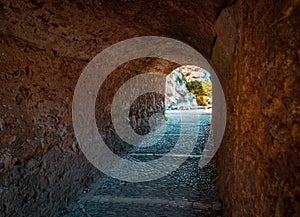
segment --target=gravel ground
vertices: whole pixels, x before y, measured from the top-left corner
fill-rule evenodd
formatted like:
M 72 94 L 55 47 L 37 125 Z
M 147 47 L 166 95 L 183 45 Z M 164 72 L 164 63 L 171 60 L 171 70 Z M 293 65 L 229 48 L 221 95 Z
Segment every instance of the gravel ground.
M 66 217 L 74 217 L 91 216 L 96 217 L 105 216 L 126 216 L 135 217 L 146 216 L 161 217 L 165 216 L 170 217 L 175 216 L 185 217 L 202 216 L 207 217 L 222 216 L 222 208 L 215 185 L 216 176 L 215 163 L 213 160 L 201 170 L 197 165 L 209 133 L 210 127 L 211 115 L 199 112 L 194 110 L 183 113 L 189 118 L 180 119 L 179 111 L 173 111 L 168 113 L 169 120 L 166 123 L 166 131 L 163 137 L 156 145 L 148 147 L 134 147 L 126 156 L 127 159 L 133 161 L 151 161 L 166 155 L 174 162 L 179 159 L 186 156 L 179 153 L 173 154 L 168 154 L 172 149 L 178 140 L 180 136 L 184 136 L 188 139 L 186 132 L 194 132 L 194 127 L 192 123 L 196 112 L 200 114 L 200 119 L 197 143 L 193 151 L 189 154 L 187 159 L 179 168 L 168 175 L 156 180 L 152 181 L 132 183 L 115 179 L 108 176 L 105 176 L 89 186 L 83 194 L 79 196 L 76 202 L 66 207 L 61 216 Z M 183 127 L 185 133 L 182 135 Z

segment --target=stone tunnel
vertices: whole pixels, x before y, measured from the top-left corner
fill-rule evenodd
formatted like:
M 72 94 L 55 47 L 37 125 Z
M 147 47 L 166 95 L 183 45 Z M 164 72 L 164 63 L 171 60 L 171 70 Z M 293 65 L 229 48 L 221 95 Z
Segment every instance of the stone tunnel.
M 168 1 L 120 0 L 105 1 L 101 0 L 55 0 L 51 1 L 35 0 L 0 0 L 0 32 L 1 36 L 0 51 L 0 180 L 0 216 L 57 216 L 60 210 L 76 199 L 77 195 L 87 186 L 101 176 L 99 171 L 89 163 L 81 151 L 75 138 L 72 122 L 72 99 L 76 84 L 83 70 L 90 60 L 104 49 L 120 41 L 140 36 L 162 36 L 182 41 L 195 49 L 205 57 L 217 74 L 225 94 L 227 110 L 227 123 L 222 143 L 215 157 L 217 165 L 217 185 L 223 206 L 223 216 L 283 216 L 300 216 L 300 151 L 300 70 L 299 66 L 300 52 L 299 48 L 300 38 L 300 0 L 277 1 L 263 0 L 213 0 L 209 1 L 175 0 Z M 154 70 L 169 74 L 178 64 L 162 60 L 146 58 L 120 66 L 111 75 L 101 90 L 105 95 L 97 103 L 101 120 L 98 124 L 99 129 L 109 128 L 110 120 L 106 120 L 112 97 L 123 82 L 138 74 Z

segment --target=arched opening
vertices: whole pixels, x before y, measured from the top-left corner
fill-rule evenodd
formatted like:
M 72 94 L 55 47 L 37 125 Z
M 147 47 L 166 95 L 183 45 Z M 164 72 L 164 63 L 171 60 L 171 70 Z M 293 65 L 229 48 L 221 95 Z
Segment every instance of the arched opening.
M 155 172 L 165 173 L 171 165 L 175 168 L 165 175 L 153 180 L 136 184 L 105 176 L 93 184 L 88 192 L 80 197 L 79 203 L 67 209 L 82 213 L 80 207 L 84 207 L 88 213 L 94 212 L 103 215 L 109 213 L 120 214 L 120 206 L 128 207 L 128 203 L 145 205 L 145 212 L 155 212 L 159 215 L 171 216 L 175 213 L 182 215 L 197 216 L 200 212 L 203 216 L 210 215 L 222 215 L 221 205 L 215 185 L 216 179 L 215 161 L 210 162 L 206 167 L 200 168 L 198 164 L 210 135 L 212 102 L 211 74 L 202 68 L 190 65 L 178 67 L 167 60 L 147 59 L 134 60 L 122 65 L 110 74 L 103 86 L 104 92 L 99 91 L 99 98 L 103 99 L 99 105 L 103 107 L 99 114 L 104 115 L 101 111 L 105 111 L 106 103 L 109 108 L 106 115 L 111 115 L 110 110 L 115 107 L 114 100 L 120 89 L 122 94 L 120 106 L 128 106 L 126 102 L 131 94 L 130 90 L 140 91 L 135 89 L 137 80 L 131 80 L 141 76 L 148 76 L 146 69 L 150 71 L 162 67 L 160 71 L 171 76 L 163 77 L 163 87 L 166 88 L 164 96 L 168 96 L 167 101 L 158 94 L 150 92 L 142 94 L 133 100 L 128 111 L 128 123 L 135 133 L 142 136 L 152 133 L 150 137 L 140 139 L 137 146 L 131 145 L 126 151 L 119 144 L 119 152 L 112 149 L 124 159 L 133 162 L 146 163 L 158 160 L 166 159 L 156 167 Z M 106 138 L 106 141 L 113 141 L 112 147 L 116 148 L 120 141 L 112 138 L 119 135 L 110 126 L 115 126 L 113 120 L 109 120 L 108 129 L 113 133 L 113 137 Z M 140 80 L 142 88 L 150 84 L 148 78 Z M 135 216 L 141 212 L 130 208 L 129 214 Z M 157 120 L 161 119 L 161 115 L 153 117 L 155 113 L 164 115 L 163 123 Z M 114 86 L 109 85 L 121 77 L 121 80 Z M 115 171 L 126 173 L 118 168 L 111 165 Z M 95 209 L 95 201 L 90 201 L 91 196 L 99 203 Z M 74 211 L 66 212 L 65 216 L 72 215 Z M 105 208 L 111 199 L 110 208 Z M 130 89 L 122 89 L 126 84 Z M 174 146 L 180 146 L 174 152 Z M 149 173 L 145 167 L 143 173 Z M 104 123 L 100 117 L 99 124 Z M 170 95 L 170 87 L 174 93 Z M 163 209 L 156 208 L 162 205 Z M 107 88 L 112 88 L 110 93 Z M 119 111 L 119 115 L 121 108 L 117 107 Z
M 213 97 L 211 77 L 210 73 L 201 67 L 190 65 L 185 66 L 181 66 L 172 71 L 166 78 L 166 87 L 165 102 L 166 110 L 178 110 L 202 109 L 206 109 L 205 113 L 209 113 L 212 106 Z
M 218 183 L 223 203 L 224 216 L 298 216 L 300 208 L 299 189 L 300 178 L 298 170 L 299 166 L 299 83 L 299 1 L 271 1 L 267 0 L 255 1 L 214 0 L 208 1 L 167 1 L 157 0 L 121 1 L 117 0 L 103 1 L 79 0 L 46 1 L 34 0 L 28 1 L 4 0 L 0 4 L 0 69 L 0 144 L 0 209 L 4 216 L 56 216 L 59 211 L 75 200 L 82 189 L 102 175 L 86 160 L 78 145 L 72 124 L 72 99 L 77 80 L 87 64 L 98 53 L 117 42 L 136 36 L 156 35 L 169 37 L 183 41 L 202 53 L 218 74 L 226 95 L 227 111 L 227 127 L 223 142 L 217 156 L 218 166 Z M 120 77 L 111 76 L 108 84 L 101 89 L 110 97 L 114 92 L 110 90 L 119 85 L 121 80 L 137 74 L 141 68 L 129 64 L 132 68 Z M 104 106 L 102 116 L 109 110 L 109 103 L 100 103 L 99 107 Z M 165 64 L 168 74 L 179 65 Z M 152 199 L 147 200 L 152 207 L 152 201 L 162 203 L 167 201 Z M 109 129 L 110 119 L 100 122 Z M 89 215 L 82 207 L 79 216 Z M 132 126 L 137 126 L 141 121 L 138 116 Z M 124 214 L 129 206 L 119 206 Z M 115 154 L 123 148 L 116 145 L 114 150 Z M 109 185 L 103 185 L 100 191 L 107 189 Z M 162 68 L 159 63 L 148 64 Z M 127 185 L 120 182 L 113 186 Z M 137 211 L 141 207 L 131 206 Z M 127 202 L 132 200 L 122 199 Z

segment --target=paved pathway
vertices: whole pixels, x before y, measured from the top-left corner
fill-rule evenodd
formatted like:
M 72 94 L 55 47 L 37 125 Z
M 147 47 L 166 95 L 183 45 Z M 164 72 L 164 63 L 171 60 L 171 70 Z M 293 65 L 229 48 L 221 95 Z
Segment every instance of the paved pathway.
M 166 123 L 166 132 L 164 136 L 157 145 L 150 147 L 136 147 L 127 155 L 127 159 L 138 161 L 150 161 L 166 155 L 174 162 L 178 159 L 186 156 L 179 153 L 173 154 L 168 154 L 180 136 L 181 127 L 186 128 L 185 132 L 193 132 L 193 126 L 190 124 L 193 119 L 196 112 L 200 113 L 201 120 L 199 124 L 200 128 L 198 135 L 197 145 L 189 155 L 187 160 L 175 171 L 164 177 L 154 181 L 131 183 L 105 176 L 98 181 L 89 186 L 83 194 L 78 197 L 77 202 L 69 205 L 61 216 L 66 217 L 82 217 L 87 216 L 98 217 L 119 216 L 140 217 L 144 216 L 163 217 L 187 217 L 200 216 L 209 217 L 222 216 L 221 204 L 218 198 L 218 194 L 215 188 L 215 162 L 212 161 L 202 169 L 198 168 L 197 164 L 208 136 L 211 117 L 208 113 L 204 113 L 200 110 L 194 110 L 183 113 L 188 116 L 187 121 L 181 123 L 179 111 L 172 111 L 167 113 L 169 119 Z

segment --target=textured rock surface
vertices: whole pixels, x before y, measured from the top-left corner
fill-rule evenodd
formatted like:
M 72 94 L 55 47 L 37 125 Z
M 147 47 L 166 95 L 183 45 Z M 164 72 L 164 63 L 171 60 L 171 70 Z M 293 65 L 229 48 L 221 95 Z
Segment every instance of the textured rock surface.
M 299 212 L 299 133 L 300 129 L 299 94 L 299 40 L 299 0 L 279 1 L 223 1 L 219 0 L 207 1 L 113 1 L 45 1 L 33 0 L 29 1 L 1 0 L 0 5 L 0 138 L 1 145 L 0 168 L 0 213 L 9 216 L 22 215 L 52 215 L 77 193 L 96 173 L 81 154 L 74 139 L 71 118 L 71 108 L 72 96 L 78 77 L 89 60 L 103 49 L 121 40 L 141 35 L 160 35 L 182 40 L 200 51 L 212 64 L 219 76 L 225 92 L 228 111 L 228 124 L 222 147 L 218 154 L 219 184 L 223 199 L 225 216 L 295 216 Z M 115 77 L 113 85 L 120 86 L 123 78 Z M 166 64 L 162 68 L 170 73 L 173 66 Z M 135 72 L 128 72 L 130 78 Z
M 125 158 L 130 161 L 136 161 L 149 162 L 156 159 L 165 154 L 168 154 L 168 161 L 176 164 L 180 158 L 185 157 L 183 153 L 183 149 L 178 150 L 176 154 L 170 152 L 178 141 L 178 137 L 182 137 L 189 142 L 190 137 L 197 133 L 198 139 L 192 152 L 188 154 L 189 157 L 178 169 L 159 179 L 145 182 L 133 183 L 118 180 L 111 177 L 104 177 L 89 186 L 89 190 L 77 198 L 75 203 L 70 204 L 62 213 L 62 217 L 101 216 L 106 216 L 110 217 L 121 216 L 140 217 L 144 216 L 193 217 L 202 217 L 221 216 L 222 209 L 215 183 L 216 179 L 215 159 L 202 169 L 197 166 L 209 134 L 210 129 L 211 115 L 204 114 L 201 110 L 192 110 L 183 112 L 184 118 L 181 120 L 181 111 L 165 111 L 169 118 L 166 124 L 166 133 L 157 131 L 152 138 L 144 139 L 140 144 L 149 144 L 153 143 L 153 137 L 164 135 L 160 142 L 152 146 L 144 147 L 135 146 Z M 200 115 L 199 128 L 198 132 L 194 130 L 195 125 L 190 124 L 190 121 L 195 119 L 196 115 Z M 180 126 L 185 126 L 190 134 L 181 135 L 182 130 Z M 114 165 L 115 169 L 122 167 L 122 163 L 120 162 Z M 143 167 L 144 173 L 149 173 L 151 168 Z M 180 146 L 186 148 L 192 144 L 188 142 Z M 162 173 L 165 169 L 163 165 L 158 168 Z
M 110 74 L 102 85 L 99 90 L 96 102 L 96 117 L 97 125 L 102 136 L 106 142 L 115 153 L 124 154 L 131 148 L 131 146 L 123 142 L 115 132 L 111 117 L 112 102 L 116 93 L 124 83 L 135 76 L 151 72 L 159 72 L 167 74 L 178 66 L 177 64 L 164 60 L 152 58 L 142 58 L 140 59 L 130 61 L 120 66 Z M 164 113 L 164 109 L 163 96 L 151 92 L 136 99 L 134 103 L 130 107 L 129 117 L 131 126 L 135 131 L 137 133 L 142 135 L 149 132 L 149 123 L 148 121 L 150 116 L 155 113 Z M 123 98 L 124 102 L 126 102 L 127 98 Z
M 166 81 L 165 102 L 165 104 L 166 108 L 170 108 L 175 107 L 179 109 L 189 109 L 194 108 L 198 105 L 197 104 L 195 97 L 189 92 L 186 86 L 184 80 L 183 82 L 184 76 L 181 68 L 177 68 L 177 69 L 167 76 Z
M 213 54 L 213 63 L 220 75 L 227 98 L 228 113 L 226 134 L 221 149 L 218 154 L 219 164 L 219 184 L 225 206 L 226 216 L 298 216 L 300 211 L 299 196 L 299 185 L 300 181 L 299 168 L 299 133 L 298 129 L 299 123 L 299 92 L 300 77 L 299 70 L 299 45 L 300 33 L 298 28 L 300 23 L 299 10 L 299 1 L 286 1 L 282 2 L 270 1 L 238 1 L 234 6 L 224 9 L 219 17 L 216 25 L 217 39 Z M 228 28 L 226 29 L 219 23 L 224 23 Z M 223 46 L 227 52 L 221 53 Z
M 2 6 L 0 57 L 0 81 L 1 85 L 0 94 L 1 145 L 0 168 L 0 186 L 1 190 L 0 197 L 1 216 L 30 216 L 53 215 L 57 209 L 64 206 L 72 198 L 86 185 L 90 182 L 97 172 L 84 158 L 79 149 L 73 134 L 71 119 L 71 111 L 72 93 L 81 71 L 87 62 L 66 57 L 58 57 L 53 50 L 48 50 L 42 45 L 46 40 L 39 39 L 40 34 L 32 34 L 35 38 L 34 43 L 28 38 L 19 38 L 24 36 L 20 30 L 14 30 L 22 27 L 24 31 L 32 31 L 25 23 L 19 26 L 16 22 L 24 22 L 21 15 L 31 14 L 29 10 L 22 12 L 26 7 L 18 8 L 12 4 L 9 10 Z M 13 21 L 4 17 L 15 10 L 16 14 L 9 16 Z M 31 22 L 38 22 L 35 18 Z M 33 29 L 37 24 L 32 24 Z

